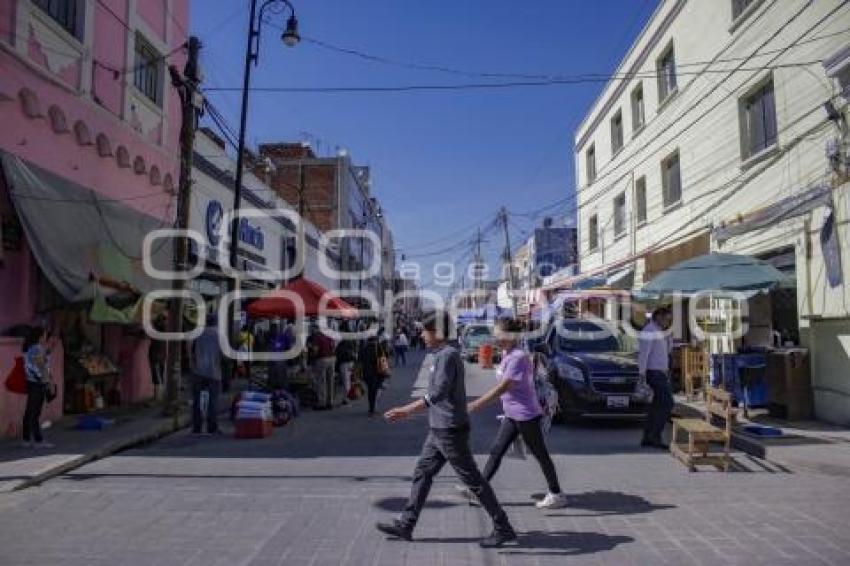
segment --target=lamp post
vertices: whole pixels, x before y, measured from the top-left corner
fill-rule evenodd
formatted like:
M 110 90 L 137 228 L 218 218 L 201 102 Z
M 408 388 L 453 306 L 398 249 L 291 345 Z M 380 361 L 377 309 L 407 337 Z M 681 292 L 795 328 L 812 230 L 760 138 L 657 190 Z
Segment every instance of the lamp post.
M 250 9 L 248 38 L 246 51 L 241 106 L 240 125 L 238 138 L 237 157 L 234 192 L 233 215 L 230 230 L 230 246 L 229 263 L 234 272 L 238 269 L 239 223 L 238 213 L 241 204 L 246 128 L 251 72 L 252 64 L 257 65 L 258 61 L 262 26 L 265 10 L 272 5 L 278 5 L 283 9 L 287 9 L 291 12 L 280 40 L 288 47 L 293 47 L 299 43 L 298 24 L 294 8 L 288 0 L 265 0 L 259 9 L 259 18 L 256 17 L 257 0 L 252 0 Z M 232 328 L 234 322 L 236 301 L 231 303 L 230 321 L 228 326 Z M 238 291 L 239 287 L 239 278 L 234 276 L 230 281 L 231 290 Z

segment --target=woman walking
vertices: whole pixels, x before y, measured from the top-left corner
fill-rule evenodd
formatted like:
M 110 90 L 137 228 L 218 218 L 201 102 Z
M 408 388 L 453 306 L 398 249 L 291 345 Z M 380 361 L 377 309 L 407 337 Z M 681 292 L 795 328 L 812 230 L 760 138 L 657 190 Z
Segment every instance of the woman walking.
M 381 388 L 386 375 L 387 353 L 385 348 L 376 335 L 369 337 L 362 347 L 359 356 L 360 365 L 363 379 L 366 385 L 369 408 L 368 414 L 373 417 L 376 413 L 376 403 L 378 392 Z
M 498 370 L 499 383 L 482 396 L 469 404 L 468 409 L 470 413 L 477 411 L 500 396 L 504 413 L 499 430 L 491 448 L 490 454 L 483 473 L 488 483 L 497 471 L 504 455 L 519 435 L 540 466 L 548 486 L 548 494 L 535 505 L 542 509 L 560 508 L 566 506 L 566 498 L 561 491 L 556 471 L 545 443 L 542 423 L 543 419 L 543 410 L 535 388 L 532 360 L 518 345 L 519 336 L 523 330 L 523 324 L 510 318 L 498 322 L 496 328 L 496 338 L 499 346 L 503 351 L 502 361 Z M 468 498 L 472 495 L 464 492 Z
M 404 330 L 399 330 L 395 338 L 394 345 L 394 351 L 395 355 L 394 360 L 396 367 L 406 367 L 406 356 L 409 345 L 409 340 Z
M 26 380 L 27 400 L 22 426 L 23 446 L 41 448 L 52 448 L 53 445 L 43 440 L 41 429 L 40 417 L 50 383 L 49 371 L 50 361 L 50 339 L 47 331 L 41 327 L 36 327 L 31 330 L 24 343 L 22 349 L 24 353 Z

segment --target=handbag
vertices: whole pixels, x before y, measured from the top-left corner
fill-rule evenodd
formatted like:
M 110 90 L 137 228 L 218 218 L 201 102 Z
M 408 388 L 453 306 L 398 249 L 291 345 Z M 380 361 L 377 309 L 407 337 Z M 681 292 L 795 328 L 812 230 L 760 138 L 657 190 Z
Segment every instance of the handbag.
M 14 365 L 8 374 L 5 380 L 5 386 L 8 391 L 19 394 L 26 394 L 26 378 L 23 357 L 19 356 L 15 358 Z
M 377 366 L 379 374 L 385 377 L 389 377 L 391 372 L 390 369 L 390 365 L 387 356 L 381 353 L 380 353 L 377 343 L 375 346 L 377 358 Z

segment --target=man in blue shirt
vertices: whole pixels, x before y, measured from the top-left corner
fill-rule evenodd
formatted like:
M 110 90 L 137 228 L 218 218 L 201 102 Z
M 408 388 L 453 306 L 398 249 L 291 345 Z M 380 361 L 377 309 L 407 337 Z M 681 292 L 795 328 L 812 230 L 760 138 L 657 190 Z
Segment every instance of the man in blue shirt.
M 199 337 L 194 341 L 192 349 L 191 369 L 193 374 L 193 413 L 192 418 L 193 432 L 198 434 L 202 433 L 202 419 L 201 400 L 202 392 L 206 391 L 208 395 L 208 401 L 206 411 L 207 434 L 214 434 L 218 432 L 217 413 L 218 398 L 221 390 L 222 372 L 222 354 L 214 315 L 207 318 L 207 325 Z
M 377 529 L 386 534 L 409 541 L 431 488 L 434 478 L 446 463 L 450 463 L 461 480 L 474 495 L 493 520 L 494 529 L 491 535 L 481 541 L 481 547 L 498 547 L 517 538 L 505 512 L 500 505 L 491 487 L 481 474 L 474 460 L 469 444 L 470 429 L 464 378 L 464 365 L 457 348 L 446 341 L 453 326 L 451 318 L 445 311 L 435 311 L 425 316 L 423 337 L 430 351 L 423 362 L 422 371 L 428 372 L 428 394 L 410 404 L 389 410 L 384 416 L 388 422 L 396 422 L 427 409 L 430 430 L 415 469 L 410 497 L 400 518 L 390 523 L 377 523 Z

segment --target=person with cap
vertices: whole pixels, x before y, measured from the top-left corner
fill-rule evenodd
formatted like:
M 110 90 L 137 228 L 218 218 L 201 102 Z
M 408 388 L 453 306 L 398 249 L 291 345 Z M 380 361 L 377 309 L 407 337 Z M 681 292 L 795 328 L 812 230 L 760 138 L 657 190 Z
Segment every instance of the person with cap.
M 448 461 L 463 483 L 475 496 L 492 519 L 494 526 L 493 532 L 479 543 L 484 548 L 498 547 L 517 538 L 508 518 L 489 483 L 485 479 L 475 463 L 469 443 L 470 430 L 465 383 L 464 365 L 457 348 L 446 340 L 453 327 L 451 318 L 447 312 L 436 310 L 425 317 L 423 337 L 429 349 L 421 370 L 427 374 L 428 384 L 427 393 L 416 401 L 387 411 L 384 416 L 389 423 L 398 422 L 424 410 L 428 411 L 429 430 L 414 472 L 410 496 L 399 519 L 387 523 L 379 522 L 376 526 L 380 532 L 408 541 L 412 540 L 412 534 L 436 476 Z

